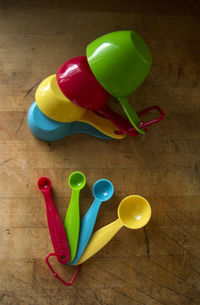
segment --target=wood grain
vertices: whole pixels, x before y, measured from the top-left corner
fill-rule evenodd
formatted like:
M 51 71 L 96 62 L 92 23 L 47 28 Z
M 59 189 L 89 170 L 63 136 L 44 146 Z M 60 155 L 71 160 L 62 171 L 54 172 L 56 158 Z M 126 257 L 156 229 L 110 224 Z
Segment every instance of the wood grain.
M 114 305 L 200 305 L 200 185 L 199 181 L 200 125 L 199 115 L 200 111 L 200 88 L 199 75 L 200 57 L 199 18 L 200 8 L 199 1 L 144 1 L 115 0 L 111 1 L 49 1 L 19 1 L 3 0 L 1 4 L 0 49 L 0 198 L 0 266 L 1 270 L 0 289 L 0 304 L 5 305 L 87 304 Z M 163 122 L 150 128 L 147 135 L 120 141 L 115 140 L 109 142 L 93 138 L 87 135 L 75 135 L 54 143 L 46 143 L 34 138 L 28 128 L 26 120 L 27 110 L 34 100 L 35 90 L 39 82 L 49 75 L 54 74 L 59 65 L 69 58 L 85 54 L 86 44 L 104 33 L 121 29 L 129 29 L 137 31 L 146 40 L 153 54 L 153 64 L 150 74 L 141 87 L 129 98 L 137 111 L 154 104 L 160 105 L 168 115 Z M 63 221 L 70 198 L 70 190 L 66 182 L 69 175 L 73 170 L 82 170 L 87 178 L 87 186 L 81 193 L 81 216 L 85 213 L 92 201 L 92 185 L 99 178 L 109 178 L 115 186 L 115 195 L 109 202 L 102 205 L 96 224 L 96 229 L 116 219 L 118 205 L 121 199 L 130 194 L 138 194 L 147 198 L 152 207 L 152 219 L 145 229 L 134 231 L 123 228 L 108 245 L 86 263 L 74 285 L 68 288 L 52 277 L 43 259 L 52 249 L 47 224 L 43 199 L 36 186 L 37 179 L 43 175 L 51 177 L 54 189 L 53 198 Z M 71 279 L 75 268 L 60 266 L 55 263 L 55 267 L 65 279 Z

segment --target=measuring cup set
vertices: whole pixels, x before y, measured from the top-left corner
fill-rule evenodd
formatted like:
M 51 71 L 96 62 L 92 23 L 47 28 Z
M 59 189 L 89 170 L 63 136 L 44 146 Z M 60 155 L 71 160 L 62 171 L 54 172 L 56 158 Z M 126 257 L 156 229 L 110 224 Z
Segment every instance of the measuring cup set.
M 150 69 L 152 62 L 152 57 L 149 48 L 143 40 L 137 33 L 130 31 L 118 31 L 103 35 L 89 44 L 86 49 L 86 56 L 81 56 L 73 58 L 65 62 L 57 71 L 57 73 L 46 78 L 37 88 L 35 97 L 36 101 L 31 106 L 28 113 L 28 123 L 31 130 L 37 137 L 47 141 L 54 141 L 75 133 L 87 133 L 100 138 L 109 139 L 122 139 L 127 135 L 135 137 L 139 134 L 145 134 L 148 126 L 161 121 L 165 115 L 159 106 L 153 106 L 142 111 L 137 114 L 128 102 L 127 97 L 137 89 L 142 83 L 146 77 Z M 108 106 L 108 102 L 110 95 L 114 96 L 120 103 L 127 117 L 126 118 L 115 112 Z M 159 113 L 159 117 L 151 121 L 144 123 L 141 118 L 145 113 L 156 109 Z
M 71 198 L 66 215 L 65 220 L 63 225 L 52 199 L 50 190 L 51 188 L 51 182 L 49 178 L 45 177 L 38 178 L 38 186 L 43 195 L 45 200 L 48 224 L 50 234 L 55 253 L 47 254 L 46 261 L 55 278 L 56 276 L 61 282 L 67 286 L 72 285 L 80 269 L 82 263 L 84 262 L 96 253 L 106 245 L 120 229 L 124 226 L 130 229 L 137 229 L 141 228 L 147 224 L 151 216 L 151 208 L 147 200 L 140 196 L 136 195 L 131 195 L 123 199 L 118 206 L 118 218 L 113 222 L 96 231 L 92 235 L 98 212 L 102 202 L 109 200 L 112 196 L 114 192 L 113 184 L 108 179 L 100 179 L 94 183 L 92 193 L 93 191 L 94 201 L 80 222 L 79 201 L 79 197 L 80 191 L 86 186 L 86 179 L 83 173 L 79 172 L 73 172 L 69 178 L 69 185 L 72 190 Z M 49 261 L 50 256 L 56 256 L 59 263 L 71 265 L 79 265 L 70 283 L 65 282 L 54 270 Z

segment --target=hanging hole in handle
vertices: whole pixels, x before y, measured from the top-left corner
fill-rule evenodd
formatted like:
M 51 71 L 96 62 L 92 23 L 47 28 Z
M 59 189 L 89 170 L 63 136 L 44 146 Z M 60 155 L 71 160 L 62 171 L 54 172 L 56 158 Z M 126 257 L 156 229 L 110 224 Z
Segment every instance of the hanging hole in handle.
M 58 255 L 57 258 L 59 263 L 63 264 L 67 264 L 68 260 L 69 262 L 69 258 L 68 258 L 64 255 Z
M 59 280 L 66 286 L 71 286 L 74 282 L 81 268 L 82 264 L 78 266 L 78 267 L 71 281 L 69 282 L 64 281 L 55 271 L 49 261 L 49 258 L 52 256 L 54 256 L 61 259 L 63 256 L 57 253 L 50 253 L 46 256 L 45 260 L 49 268 L 53 274 L 53 276 L 57 278 Z
M 66 264 L 68 262 L 66 256 L 59 256 L 59 262 L 62 264 Z

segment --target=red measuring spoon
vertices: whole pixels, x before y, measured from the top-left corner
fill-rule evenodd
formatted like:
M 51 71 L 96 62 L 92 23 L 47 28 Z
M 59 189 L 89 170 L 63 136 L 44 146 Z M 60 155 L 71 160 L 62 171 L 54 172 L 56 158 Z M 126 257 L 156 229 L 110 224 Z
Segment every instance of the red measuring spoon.
M 44 196 L 46 207 L 47 218 L 49 230 L 52 242 L 55 252 L 57 258 L 60 263 L 65 264 L 70 260 L 70 253 L 68 245 L 68 243 L 63 224 L 62 223 L 60 217 L 54 204 L 52 199 L 50 190 L 51 188 L 51 182 L 49 178 L 45 177 L 41 177 L 38 181 L 38 187 Z
M 100 84 L 96 79 L 93 74 L 88 64 L 86 56 L 79 56 L 71 59 L 64 63 L 58 70 L 56 74 L 56 78 L 59 86 L 64 95 L 71 101 L 79 106 L 92 111 L 96 111 L 102 114 L 115 124 L 114 125 L 118 127 L 121 132 L 130 136 L 136 136 L 136 131 L 131 124 L 128 119 L 121 116 L 112 110 L 107 104 L 110 95 Z M 142 129 L 143 128 L 142 123 L 139 127 Z M 142 133 L 146 133 L 143 130 Z

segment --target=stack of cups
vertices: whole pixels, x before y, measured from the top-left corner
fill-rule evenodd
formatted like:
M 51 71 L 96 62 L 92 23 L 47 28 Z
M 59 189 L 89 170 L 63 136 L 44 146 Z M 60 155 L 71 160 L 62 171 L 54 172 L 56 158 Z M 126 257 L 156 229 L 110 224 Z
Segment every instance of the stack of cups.
M 56 74 L 49 77 L 40 84 L 36 92 L 36 102 L 39 109 L 46 117 L 57 122 L 68 123 L 78 121 L 90 124 L 104 134 L 111 138 L 116 138 L 120 139 L 127 135 L 134 137 L 147 131 L 146 127 L 160 121 L 164 118 L 165 114 L 157 105 L 144 110 L 138 114 L 135 112 L 127 100 L 127 96 L 133 93 L 142 83 L 146 77 L 150 69 L 152 62 L 152 57 L 149 49 L 143 40 L 137 33 L 130 31 L 116 31 L 118 32 L 109 33 L 98 38 L 88 45 L 86 51 L 86 56 L 82 56 L 73 58 L 64 63 L 58 70 Z M 126 118 L 113 111 L 108 105 L 109 96 L 111 95 L 118 99 L 127 117 Z M 150 122 L 144 123 L 141 119 L 141 115 L 155 108 L 159 113 L 159 117 Z

